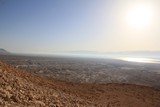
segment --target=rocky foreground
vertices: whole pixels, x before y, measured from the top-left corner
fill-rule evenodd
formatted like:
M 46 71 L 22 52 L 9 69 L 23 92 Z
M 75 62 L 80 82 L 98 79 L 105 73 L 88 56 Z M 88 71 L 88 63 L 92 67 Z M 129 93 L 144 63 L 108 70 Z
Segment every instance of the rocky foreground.
M 37 76 L 28 72 L 18 69 L 10 65 L 0 62 L 0 106 L 5 107 L 26 107 L 24 106 L 31 107 L 85 107 L 160 107 L 160 91 L 149 87 L 135 85 L 123 84 L 100 84 L 102 85 L 94 84 L 78 84 L 72 83 L 55 80 L 44 77 Z

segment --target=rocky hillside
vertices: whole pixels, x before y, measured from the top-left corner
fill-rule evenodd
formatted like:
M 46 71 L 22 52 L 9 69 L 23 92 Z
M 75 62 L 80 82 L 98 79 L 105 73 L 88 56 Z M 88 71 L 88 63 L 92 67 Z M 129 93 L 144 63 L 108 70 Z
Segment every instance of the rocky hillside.
M 95 84 L 81 84 L 69 83 L 61 81 L 55 80 L 49 78 L 37 76 L 28 72 L 18 69 L 10 65 L 5 64 L 1 62 L 0 63 L 0 106 L 13 107 L 17 106 L 20 107 L 29 107 L 27 106 L 35 107 L 33 106 L 40 107 L 94 107 L 160 107 L 160 91 L 147 87 L 134 85 L 124 84 L 99 84 L 101 85 Z

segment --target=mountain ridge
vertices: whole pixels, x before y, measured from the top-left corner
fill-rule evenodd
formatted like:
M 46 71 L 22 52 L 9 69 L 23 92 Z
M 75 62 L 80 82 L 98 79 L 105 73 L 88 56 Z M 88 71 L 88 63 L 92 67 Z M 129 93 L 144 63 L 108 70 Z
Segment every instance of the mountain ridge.
M 2 48 L 0 48 L 0 55 L 7 55 L 11 53 Z

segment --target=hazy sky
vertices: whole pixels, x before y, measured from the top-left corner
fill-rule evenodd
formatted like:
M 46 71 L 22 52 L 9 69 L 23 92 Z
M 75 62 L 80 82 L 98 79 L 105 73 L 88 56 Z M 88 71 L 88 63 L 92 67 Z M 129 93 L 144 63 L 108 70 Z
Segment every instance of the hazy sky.
M 0 47 L 8 50 L 12 52 L 29 53 L 53 53 L 57 51 L 77 51 L 82 50 L 103 52 L 114 51 L 144 50 L 160 50 L 160 0 L 0 0 Z

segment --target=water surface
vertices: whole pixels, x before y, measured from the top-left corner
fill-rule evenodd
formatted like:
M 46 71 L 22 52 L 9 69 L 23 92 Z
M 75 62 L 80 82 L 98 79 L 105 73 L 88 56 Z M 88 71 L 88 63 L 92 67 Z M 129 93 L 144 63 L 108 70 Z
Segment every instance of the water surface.
M 135 57 L 119 57 L 121 58 L 117 58 L 124 61 L 132 62 L 145 63 L 160 63 L 160 59 L 147 58 Z

